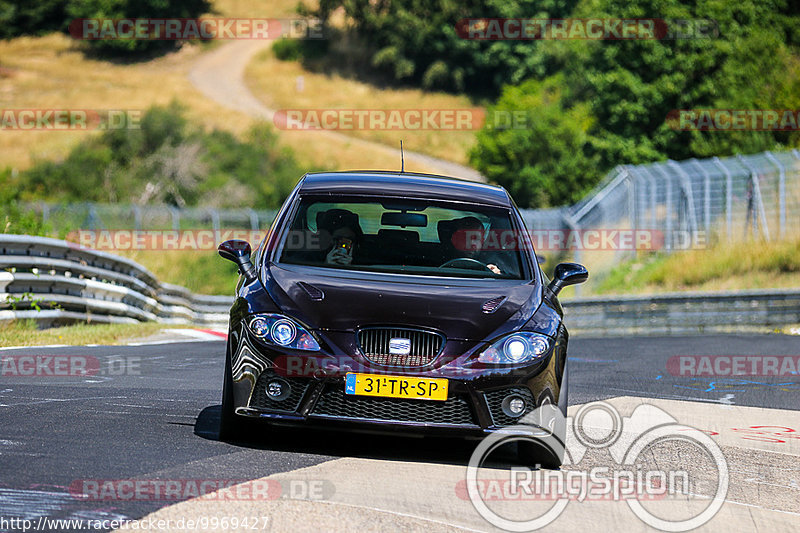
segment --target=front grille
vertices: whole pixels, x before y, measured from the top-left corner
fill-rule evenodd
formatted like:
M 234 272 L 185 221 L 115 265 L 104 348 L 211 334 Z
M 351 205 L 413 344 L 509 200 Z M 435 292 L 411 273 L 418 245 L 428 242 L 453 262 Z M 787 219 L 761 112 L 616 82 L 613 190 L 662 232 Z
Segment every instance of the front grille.
M 372 362 L 379 365 L 388 366 L 419 367 L 427 365 L 433 362 L 441 350 L 444 343 L 444 336 L 440 334 L 423 330 L 396 328 L 364 328 L 358 332 L 358 339 L 359 347 L 363 355 Z M 408 339 L 410 343 L 410 351 L 408 355 L 391 354 L 389 348 L 390 340 L 397 338 Z
M 448 425 L 468 426 L 477 425 L 468 402 L 461 397 L 453 397 L 443 401 L 398 399 L 392 398 L 372 398 L 344 395 L 343 385 L 328 385 L 318 401 L 311 414 L 321 416 L 354 419 L 426 423 Z
M 288 378 L 277 375 L 271 372 L 263 372 L 259 377 L 251 397 L 250 407 L 258 408 L 276 411 L 296 412 L 309 385 L 312 380 L 307 378 Z M 274 379 L 279 379 L 289 384 L 291 391 L 288 397 L 279 401 L 274 400 L 267 395 L 266 390 L 266 385 Z
M 535 409 L 535 402 L 533 396 L 528 388 L 522 387 L 511 387 L 487 392 L 486 391 L 485 396 L 489 410 L 495 426 L 507 426 L 519 424 L 521 417 Z M 515 394 L 521 396 L 526 402 L 526 408 L 524 414 L 518 417 L 512 417 L 507 415 L 503 412 L 502 405 L 504 399 L 511 394 Z

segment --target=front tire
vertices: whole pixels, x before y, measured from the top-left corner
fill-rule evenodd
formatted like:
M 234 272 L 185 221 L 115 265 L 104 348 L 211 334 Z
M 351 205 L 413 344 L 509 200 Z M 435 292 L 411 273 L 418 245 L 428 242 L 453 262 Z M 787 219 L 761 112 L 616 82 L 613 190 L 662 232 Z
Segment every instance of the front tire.
M 565 362 L 564 369 L 559 395 L 558 407 L 565 419 L 567 418 L 568 400 L 569 389 L 568 370 L 568 365 L 566 361 Z
M 226 356 L 224 379 L 223 383 L 222 404 L 220 417 L 219 440 L 226 442 L 240 440 L 244 434 L 243 422 L 240 417 L 236 415 L 234 410 L 233 383 L 230 356 L 230 352 Z
M 519 441 L 518 446 L 518 459 L 524 466 L 534 466 L 539 465 L 543 468 L 555 470 L 559 469 L 564 461 L 566 446 L 566 421 L 568 402 L 568 367 L 566 361 L 559 394 L 558 407 L 558 413 L 551 407 L 551 415 L 554 420 L 552 435 L 543 439 Z M 541 406 L 542 411 L 547 413 L 547 406 Z

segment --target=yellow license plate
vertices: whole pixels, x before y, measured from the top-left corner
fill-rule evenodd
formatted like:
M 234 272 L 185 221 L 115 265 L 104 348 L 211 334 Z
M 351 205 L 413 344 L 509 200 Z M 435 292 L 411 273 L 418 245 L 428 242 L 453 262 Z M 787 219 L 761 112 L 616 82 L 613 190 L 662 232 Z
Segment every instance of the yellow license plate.
M 427 378 L 394 376 L 358 373 L 346 373 L 345 394 L 384 397 L 443 401 L 447 399 L 448 385 L 448 380 L 443 378 Z

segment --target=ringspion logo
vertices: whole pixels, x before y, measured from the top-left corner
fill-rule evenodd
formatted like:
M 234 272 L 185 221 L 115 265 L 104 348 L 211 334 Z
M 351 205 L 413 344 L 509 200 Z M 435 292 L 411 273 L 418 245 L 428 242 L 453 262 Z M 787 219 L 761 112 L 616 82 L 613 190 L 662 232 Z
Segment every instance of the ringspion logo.
M 702 431 L 682 424 L 666 412 L 650 404 L 640 404 L 625 418 L 608 402 L 593 402 L 582 406 L 573 417 L 565 417 L 553 404 L 544 404 L 521 418 L 518 424 L 492 433 L 479 443 L 469 460 L 465 480 L 456 484 L 456 496 L 470 500 L 477 512 L 491 525 L 507 531 L 535 531 L 553 524 L 572 501 L 624 501 L 635 516 L 652 528 L 672 532 L 690 531 L 703 525 L 713 518 L 725 502 L 730 480 L 727 461 L 718 444 Z M 549 470 L 514 467 L 506 471 L 507 477 L 498 479 L 496 468 L 492 468 L 489 480 L 484 474 L 489 473 L 481 467 L 496 449 L 512 443 L 533 446 L 542 452 L 560 456 L 568 469 Z M 646 458 L 662 446 L 676 446 L 694 449 L 708 459 L 708 472 L 681 465 L 674 469 L 651 468 Z M 679 501 L 689 511 L 683 516 L 664 519 L 642 502 Z M 607 451 L 613 460 L 611 467 L 596 466 L 586 469 L 580 467 L 583 458 L 590 449 Z M 526 503 L 512 516 L 505 516 L 487 503 L 502 500 Z M 688 506 L 696 500 L 701 506 Z

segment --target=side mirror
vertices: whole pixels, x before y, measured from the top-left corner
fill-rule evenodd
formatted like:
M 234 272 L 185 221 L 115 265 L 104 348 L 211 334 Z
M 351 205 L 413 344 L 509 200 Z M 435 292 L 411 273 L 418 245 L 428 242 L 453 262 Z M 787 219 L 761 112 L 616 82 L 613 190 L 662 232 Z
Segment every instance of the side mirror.
M 557 296 L 561 289 L 567 286 L 585 282 L 588 278 L 588 271 L 584 266 L 576 263 L 561 263 L 554 269 L 554 278 L 546 288 L 551 292 L 553 296 Z
M 249 282 L 257 278 L 255 268 L 251 261 L 251 246 L 247 241 L 239 240 L 228 240 L 221 243 L 218 247 L 218 252 L 220 256 L 237 264 L 240 272 Z

